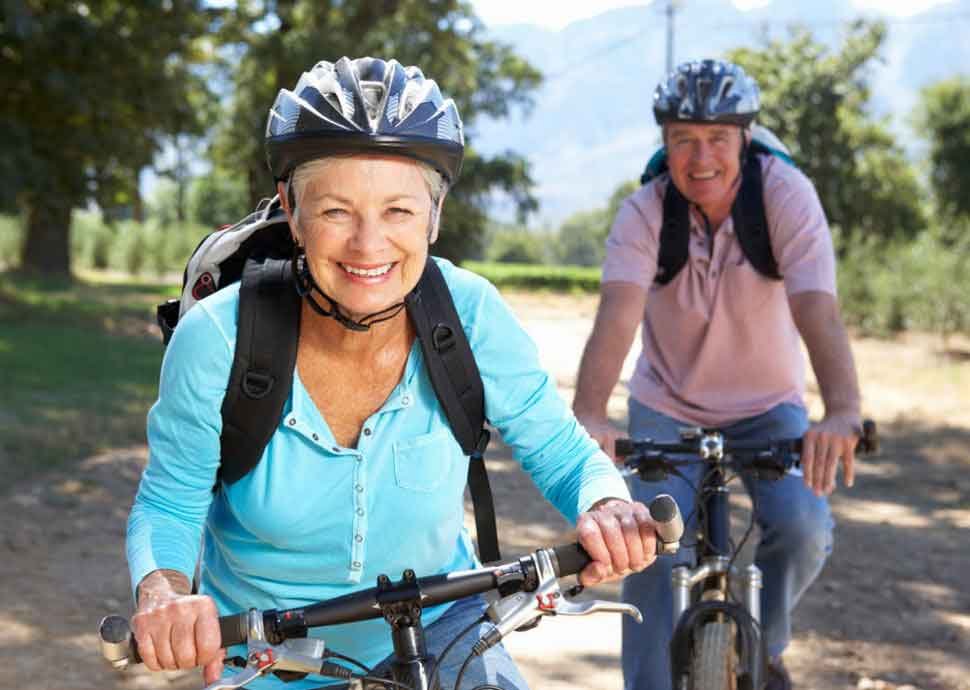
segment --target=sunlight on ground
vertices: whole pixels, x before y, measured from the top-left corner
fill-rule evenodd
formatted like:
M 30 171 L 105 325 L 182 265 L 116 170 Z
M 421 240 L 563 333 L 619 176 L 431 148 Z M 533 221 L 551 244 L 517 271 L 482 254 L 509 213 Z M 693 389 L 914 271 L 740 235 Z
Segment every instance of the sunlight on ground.
M 846 502 L 836 507 L 835 511 L 840 518 L 868 524 L 879 524 L 886 523 L 897 527 L 928 528 L 934 526 L 934 521 L 928 516 L 919 514 L 909 506 L 902 504 L 853 498 L 852 502 Z
M 12 617 L 0 613 L 0 648 L 7 646 L 20 645 L 33 642 L 37 640 L 41 637 L 40 632 L 36 627 L 28 625 Z

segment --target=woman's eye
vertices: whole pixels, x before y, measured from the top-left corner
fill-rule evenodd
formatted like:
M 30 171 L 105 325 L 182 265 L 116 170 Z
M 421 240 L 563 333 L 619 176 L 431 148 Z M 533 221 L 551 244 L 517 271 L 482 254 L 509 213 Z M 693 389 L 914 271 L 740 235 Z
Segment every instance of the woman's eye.
M 347 214 L 347 210 L 340 208 L 331 208 L 323 211 L 322 215 L 323 215 L 329 219 L 334 220 L 344 218 Z
M 390 214 L 400 216 L 409 216 L 414 214 L 410 209 L 399 207 L 393 207 L 388 210 Z

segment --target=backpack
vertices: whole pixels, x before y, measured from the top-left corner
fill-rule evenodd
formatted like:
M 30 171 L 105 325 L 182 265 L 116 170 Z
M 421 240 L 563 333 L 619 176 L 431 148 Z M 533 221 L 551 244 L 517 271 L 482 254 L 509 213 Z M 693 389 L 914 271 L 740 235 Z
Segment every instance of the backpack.
M 735 232 L 744 255 L 754 268 L 768 279 L 782 280 L 772 250 L 764 204 L 762 171 L 758 155 L 773 155 L 791 165 L 795 165 L 786 147 L 766 128 L 756 125 L 752 131 L 753 136 L 743 163 L 741 186 L 731 210 Z M 687 262 L 689 251 L 689 202 L 671 182 L 667 186 L 663 203 L 663 215 L 658 252 L 658 267 L 654 282 L 661 286 L 668 284 L 680 271 Z M 640 184 L 645 184 L 668 171 L 666 150 L 663 146 L 650 158 L 640 179 Z
M 277 429 L 293 381 L 302 299 L 294 287 L 292 271 L 293 244 L 285 214 L 277 196 L 235 225 L 212 232 L 196 247 L 185 268 L 181 297 L 158 305 L 157 318 L 166 346 L 180 318 L 202 298 L 240 280 L 238 334 L 229 381 L 222 407 L 221 461 L 216 486 L 237 482 L 257 465 L 268 442 Z M 483 457 L 490 435 L 485 427 L 484 390 L 481 377 L 447 285 L 436 263 L 430 257 L 415 289 L 405 299 L 405 310 L 414 325 L 432 385 L 462 451 L 470 457 L 468 482 L 474 508 L 480 558 L 484 563 L 500 559 L 493 501 Z

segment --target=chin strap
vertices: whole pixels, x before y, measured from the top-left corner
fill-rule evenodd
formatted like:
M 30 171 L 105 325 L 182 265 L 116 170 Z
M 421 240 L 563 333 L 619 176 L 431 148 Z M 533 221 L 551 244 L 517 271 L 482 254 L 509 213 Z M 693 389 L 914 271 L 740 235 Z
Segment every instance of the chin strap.
M 293 273 L 297 293 L 308 301 L 312 309 L 321 316 L 332 318 L 349 330 L 357 332 L 366 332 L 375 324 L 392 319 L 404 309 L 405 305 L 403 301 L 388 308 L 363 317 L 360 321 L 356 321 L 342 313 L 340 305 L 320 289 L 309 268 L 304 251 L 298 246 L 294 252 L 293 261 Z M 316 290 L 330 305 L 329 310 L 321 305 L 312 294 Z

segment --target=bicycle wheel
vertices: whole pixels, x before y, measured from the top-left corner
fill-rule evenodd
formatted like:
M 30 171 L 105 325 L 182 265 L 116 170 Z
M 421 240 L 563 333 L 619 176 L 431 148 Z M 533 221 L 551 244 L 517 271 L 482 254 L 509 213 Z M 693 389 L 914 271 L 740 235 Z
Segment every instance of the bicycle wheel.
M 690 690 L 736 690 L 737 685 L 735 672 L 736 664 L 736 655 L 734 647 L 734 624 L 712 621 L 701 626 L 696 633 L 694 643 L 694 653 L 691 661 Z

